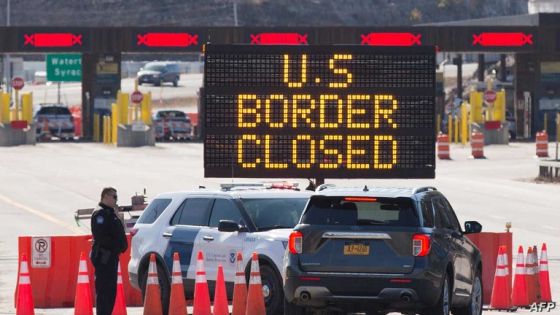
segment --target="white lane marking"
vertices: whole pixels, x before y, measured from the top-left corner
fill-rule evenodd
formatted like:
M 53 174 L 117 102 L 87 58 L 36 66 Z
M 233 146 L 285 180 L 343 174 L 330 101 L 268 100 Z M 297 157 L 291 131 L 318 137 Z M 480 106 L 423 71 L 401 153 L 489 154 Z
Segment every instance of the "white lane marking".
M 76 227 L 66 223 L 56 218 L 41 211 L 32 208 L 22 204 L 5 196 L 0 193 L 0 200 L 10 205 L 46 220 L 64 228 L 67 229 L 75 234 L 84 234 L 84 231 Z
M 551 226 L 545 225 L 543 225 L 543 228 L 551 230 L 559 230 L 559 228 Z

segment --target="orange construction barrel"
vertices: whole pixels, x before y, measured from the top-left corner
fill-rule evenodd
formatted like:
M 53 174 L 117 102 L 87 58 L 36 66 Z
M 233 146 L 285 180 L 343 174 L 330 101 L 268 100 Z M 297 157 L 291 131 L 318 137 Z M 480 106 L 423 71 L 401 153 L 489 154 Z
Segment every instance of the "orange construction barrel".
M 548 135 L 546 131 L 541 131 L 543 132 L 537 132 L 536 137 L 536 155 L 539 157 L 549 157 L 548 150 Z
M 471 134 L 471 139 L 472 157 L 476 159 L 481 159 L 485 158 L 484 153 L 484 136 L 481 132 L 475 131 Z
M 437 137 L 437 154 L 439 159 L 450 159 L 450 152 L 449 137 L 447 134 L 439 133 Z

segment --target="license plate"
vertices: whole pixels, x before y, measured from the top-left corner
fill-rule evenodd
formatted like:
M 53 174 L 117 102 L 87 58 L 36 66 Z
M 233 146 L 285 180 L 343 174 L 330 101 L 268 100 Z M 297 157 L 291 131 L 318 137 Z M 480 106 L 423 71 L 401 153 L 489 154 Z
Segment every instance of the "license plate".
M 344 246 L 344 255 L 369 255 L 369 245 L 361 243 L 346 243 Z

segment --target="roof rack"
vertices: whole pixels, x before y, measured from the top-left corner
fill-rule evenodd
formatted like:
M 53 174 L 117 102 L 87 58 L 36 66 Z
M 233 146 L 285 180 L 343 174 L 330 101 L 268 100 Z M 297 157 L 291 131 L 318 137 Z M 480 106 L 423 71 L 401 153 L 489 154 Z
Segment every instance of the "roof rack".
M 437 189 L 435 187 L 431 186 L 425 186 L 421 187 L 418 187 L 413 190 L 413 194 L 425 192 L 430 191 L 437 191 Z
M 336 187 L 337 186 L 333 184 L 329 184 L 325 183 L 326 184 L 322 184 L 317 187 L 315 191 L 322 191 L 327 189 Z
M 264 188 L 264 184 L 262 183 L 224 183 L 220 184 L 221 191 L 229 191 L 241 188 L 249 189 Z

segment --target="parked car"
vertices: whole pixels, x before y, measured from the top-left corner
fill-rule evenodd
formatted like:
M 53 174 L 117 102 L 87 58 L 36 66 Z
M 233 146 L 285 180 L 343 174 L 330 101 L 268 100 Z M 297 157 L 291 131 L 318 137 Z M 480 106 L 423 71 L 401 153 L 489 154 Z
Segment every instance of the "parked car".
M 168 139 L 181 140 L 190 139 L 192 135 L 192 124 L 190 119 L 183 111 L 175 110 L 158 110 L 153 118 L 153 123 L 155 127 L 156 137 L 157 140 L 170 140 Z
M 476 221 L 467 221 L 463 232 L 453 209 L 443 194 L 430 186 L 412 189 L 394 188 L 327 188 L 320 186 L 307 205 L 298 224 L 290 235 L 288 249 L 285 260 L 285 301 L 284 314 L 295 315 L 318 309 L 343 314 L 347 312 L 366 312 L 370 314 L 386 314 L 390 312 L 417 313 L 428 315 L 448 315 L 452 310 L 454 315 L 480 315 L 482 311 L 482 267 L 481 254 L 475 245 L 465 236 L 469 233 L 481 232 L 482 226 Z
M 62 140 L 72 140 L 75 135 L 75 129 L 73 117 L 68 107 L 62 104 L 40 104 L 39 109 L 35 112 L 34 121 L 36 125 L 36 135 L 37 139 L 41 139 L 53 137 L 59 138 Z
M 179 252 L 185 293 L 188 300 L 193 298 L 196 273 L 196 260 L 198 251 L 203 251 L 205 258 L 205 268 L 211 294 L 214 290 L 218 264 L 223 266 L 228 296 L 232 297 L 236 268 L 236 253 L 242 251 L 247 280 L 249 276 L 251 255 L 255 251 L 259 256 L 260 270 L 267 314 L 281 314 L 284 300 L 281 273 L 284 255 L 291 230 L 298 221 L 302 211 L 312 192 L 289 189 L 277 189 L 273 186 L 257 185 L 242 187 L 231 185 L 223 190 L 201 190 L 160 194 L 149 204 L 131 231 L 131 258 L 128 267 L 131 284 L 145 292 L 150 254 L 155 253 L 161 290 L 162 304 L 166 309 L 169 299 L 173 252 Z
M 159 86 L 164 83 L 168 82 L 173 84 L 176 88 L 180 79 L 180 71 L 178 63 L 168 62 L 148 62 L 137 74 L 138 84 L 141 85 L 144 83 L 150 83 Z

